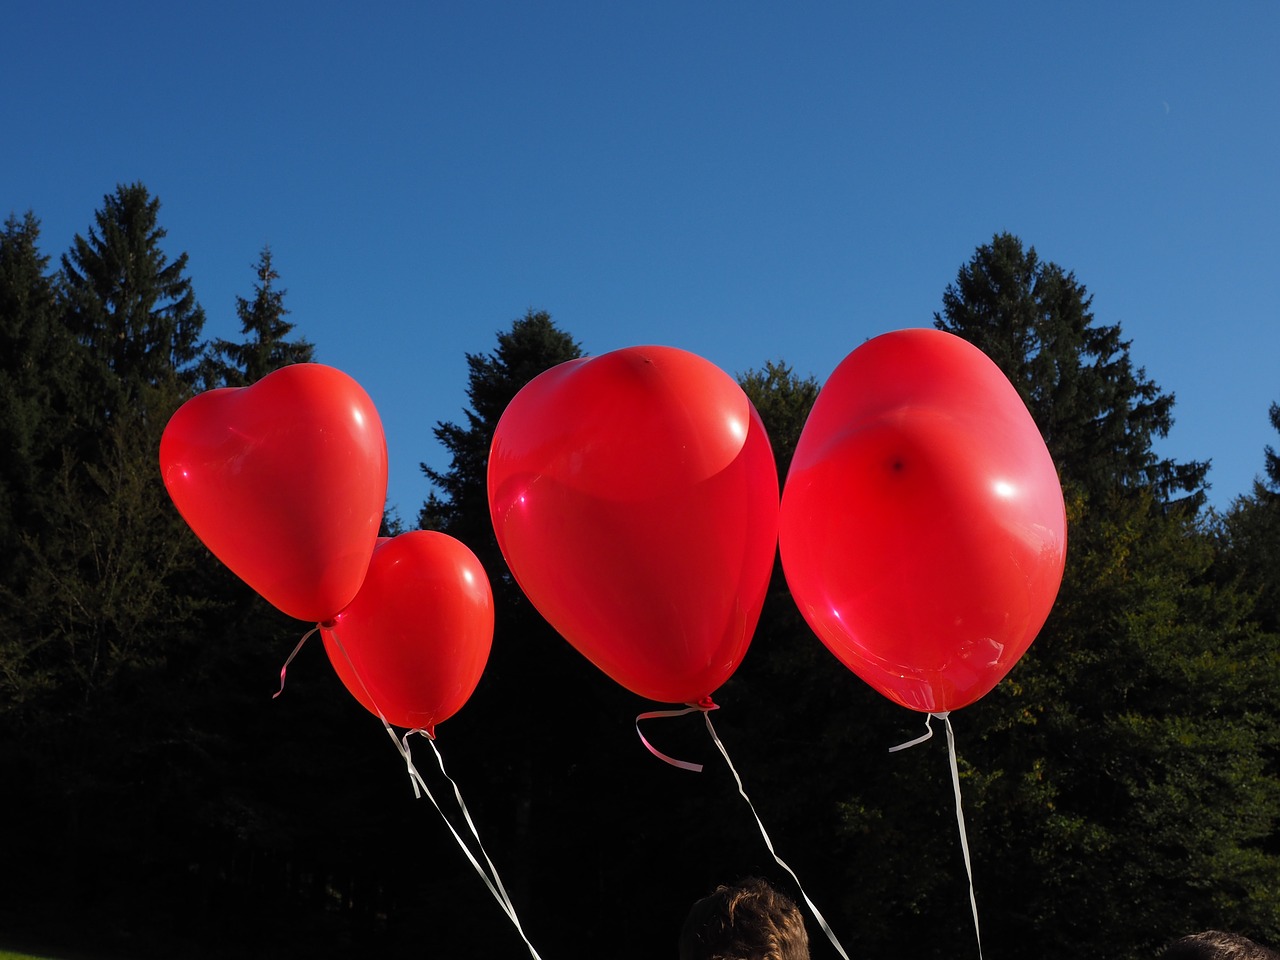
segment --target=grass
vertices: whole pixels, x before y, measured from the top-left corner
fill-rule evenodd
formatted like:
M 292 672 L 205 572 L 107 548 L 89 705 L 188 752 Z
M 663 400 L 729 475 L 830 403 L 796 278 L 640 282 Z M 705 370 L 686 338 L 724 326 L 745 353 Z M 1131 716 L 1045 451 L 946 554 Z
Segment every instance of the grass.
M 58 958 L 46 953 L 35 954 L 11 950 L 0 947 L 0 960 L 60 960 Z

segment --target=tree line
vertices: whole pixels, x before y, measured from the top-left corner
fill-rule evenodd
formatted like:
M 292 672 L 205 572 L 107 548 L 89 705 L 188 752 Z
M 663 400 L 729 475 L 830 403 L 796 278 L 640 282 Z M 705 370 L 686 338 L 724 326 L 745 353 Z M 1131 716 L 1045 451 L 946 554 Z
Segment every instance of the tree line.
M 428 803 L 417 799 L 377 723 L 340 687 L 317 643 L 303 648 L 278 699 L 279 665 L 307 627 L 272 610 L 208 554 L 171 507 L 157 472 L 158 439 L 172 411 L 200 390 L 249 384 L 282 365 L 312 359 L 312 345 L 296 334 L 268 247 L 254 264 L 249 296 L 235 299 L 243 338 L 207 341 L 185 254 L 168 256 L 156 198 L 141 184 L 119 185 L 55 264 L 42 250 L 36 215 L 10 216 L 0 234 L 0 925 L 4 938 L 128 957 L 520 956 L 526 952 Z M 1018 388 L 1058 465 L 1069 512 L 1068 564 L 1055 611 L 1027 655 L 989 696 L 953 716 L 984 956 L 1143 958 L 1192 929 L 1221 927 L 1280 944 L 1280 726 L 1275 691 L 1280 688 L 1280 455 L 1259 450 L 1263 479 L 1222 513 L 1203 505 L 1208 464 L 1159 458 L 1152 446 L 1172 426 L 1174 398 L 1134 365 L 1120 326 L 1098 321 L 1085 285 L 1011 234 L 997 234 L 960 267 L 932 321 L 984 349 Z M 581 345 L 545 312 L 528 311 L 465 359 L 470 377 L 462 420 L 435 427 L 449 462 L 422 465 L 434 488 L 416 523 L 458 537 L 482 559 L 495 590 L 497 620 L 492 658 L 472 701 L 442 727 L 438 743 L 533 943 L 544 958 L 670 956 L 687 906 L 717 883 L 756 873 L 799 895 L 773 860 L 700 722 L 670 721 L 651 732 L 666 752 L 707 763 L 700 776 L 663 766 L 638 745 L 633 718 L 650 706 L 599 674 L 538 616 L 505 569 L 488 517 L 484 475 L 490 439 L 506 403 L 542 369 L 582 355 Z M 772 837 L 853 957 L 951 957 L 976 950 L 945 749 L 937 740 L 893 755 L 886 748 L 918 733 L 919 716 L 892 705 L 844 669 L 807 630 L 776 565 L 769 596 L 745 663 L 717 695 L 716 724 Z M 738 376 L 769 430 L 781 481 L 819 383 L 775 359 Z M 814 928 L 815 957 L 831 955 Z

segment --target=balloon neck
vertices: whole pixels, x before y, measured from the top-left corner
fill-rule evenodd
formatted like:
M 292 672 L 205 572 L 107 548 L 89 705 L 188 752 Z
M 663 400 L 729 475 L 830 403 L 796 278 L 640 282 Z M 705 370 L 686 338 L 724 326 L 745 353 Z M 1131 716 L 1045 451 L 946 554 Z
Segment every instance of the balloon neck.
M 695 702 L 688 703 L 688 706 L 695 708 L 704 712 L 709 712 L 719 709 L 719 706 L 713 702 L 712 698 L 708 695 Z
M 330 619 L 321 622 L 317 625 L 322 629 L 329 630 L 333 630 L 337 624 L 336 619 Z

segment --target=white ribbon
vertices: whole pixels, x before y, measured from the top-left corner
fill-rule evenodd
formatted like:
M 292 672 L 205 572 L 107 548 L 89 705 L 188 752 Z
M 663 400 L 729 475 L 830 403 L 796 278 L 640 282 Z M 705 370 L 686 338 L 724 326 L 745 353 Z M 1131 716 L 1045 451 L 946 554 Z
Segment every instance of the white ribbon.
M 932 736 L 931 720 L 936 717 L 944 721 L 946 731 L 958 829 L 969 886 L 969 897 L 974 924 L 977 943 L 979 960 L 982 960 L 982 951 L 979 921 L 967 835 L 962 807 L 960 783 L 954 735 L 948 712 L 930 713 L 926 718 L 926 734 L 908 742 L 889 748 L 889 752 L 895 752 L 912 747 L 929 740 Z
M 850 959 L 820 911 L 807 894 L 794 870 L 779 857 L 765 828 L 751 800 L 745 791 L 742 780 L 733 764 L 725 747 L 718 737 L 712 724 L 709 711 L 704 711 L 704 719 L 711 738 L 724 758 L 737 784 L 738 791 L 747 804 L 756 822 L 768 850 L 776 862 L 792 876 L 804 900 L 823 931 L 842 958 Z
M 441 755 L 433 739 L 425 731 L 417 729 L 408 731 L 402 738 L 397 737 L 393 728 L 384 722 L 385 728 L 404 759 L 414 788 L 415 799 L 425 795 L 435 807 L 461 850 L 484 883 L 499 906 L 515 927 L 534 960 L 542 960 L 525 933 L 509 895 L 502 883 L 495 866 L 485 850 L 456 783 L 445 771 Z M 482 857 L 490 870 L 487 874 L 462 837 L 445 814 L 420 773 L 414 765 L 407 739 L 416 733 L 426 737 L 431 744 L 442 773 L 453 787 L 457 801 Z
M 422 729 L 412 729 L 399 738 L 383 714 L 334 630 L 330 629 L 329 633 L 376 712 L 390 738 L 404 760 L 416 798 L 426 795 L 436 809 L 460 848 L 501 908 L 515 927 L 534 960 L 542 960 L 520 924 L 514 905 L 501 881 L 495 866 L 485 851 L 477 830 L 470 816 L 457 785 L 444 769 L 443 760 L 432 736 Z M 441 772 L 453 787 L 456 799 L 464 818 L 489 869 L 487 873 L 433 796 L 425 780 L 414 765 L 408 740 L 415 732 L 429 739 L 436 756 Z
M 318 624 L 304 634 L 287 658 L 282 667 L 280 673 L 280 684 L 279 688 L 275 694 L 273 694 L 273 699 L 278 698 L 283 692 L 285 684 L 286 673 L 289 666 L 299 653 L 309 638 L 320 629 L 320 625 Z
M 689 704 L 685 709 L 678 709 L 643 712 L 636 717 L 636 731 L 642 743 L 651 754 L 672 766 L 699 774 L 704 768 L 704 764 L 672 758 L 652 745 L 640 730 L 640 720 L 678 717 L 701 711 L 705 713 L 719 708 L 708 699 L 698 704 Z

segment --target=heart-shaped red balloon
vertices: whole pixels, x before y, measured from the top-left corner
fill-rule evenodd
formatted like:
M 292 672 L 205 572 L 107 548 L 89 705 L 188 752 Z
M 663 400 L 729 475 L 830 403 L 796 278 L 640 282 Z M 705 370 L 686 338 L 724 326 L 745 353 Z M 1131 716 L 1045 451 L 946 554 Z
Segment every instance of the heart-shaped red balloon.
M 352 601 L 362 584 L 382 519 L 387 486 L 387 453 L 381 422 L 369 396 L 349 375 L 325 365 L 306 363 L 283 367 L 248 387 L 215 389 L 195 396 L 180 407 L 168 422 L 160 443 L 160 465 L 165 486 L 183 518 L 211 552 L 268 601 L 291 617 L 318 622 L 331 618 Z
M 775 556 L 778 488 L 773 454 L 757 412 L 732 378 L 705 359 L 675 348 L 645 345 L 554 366 L 526 385 L 502 414 L 490 451 L 488 486 L 491 517 L 501 550 L 517 582 L 541 614 L 577 649 L 617 682 L 641 696 L 665 702 L 698 702 L 716 690 L 740 664 L 757 623 Z
M 440 532 L 412 531 L 378 543 L 362 588 L 350 605 L 320 630 L 326 650 L 339 679 L 364 707 L 393 725 L 434 734 L 434 727 L 458 711 L 475 690 L 488 660 L 494 628 L 494 607 L 490 584 L 481 563 L 463 543 Z
M 1035 423 L 1011 383 L 983 352 L 959 337 L 933 329 L 910 329 L 875 337 L 846 356 L 822 389 L 803 430 L 784 486 L 779 525 L 780 554 L 790 590 L 811 628 L 845 665 L 893 701 L 919 711 L 942 712 L 965 706 L 991 690 L 1025 652 L 1048 617 L 1059 587 L 1065 562 L 1066 524 L 1063 497 L 1056 470 Z

